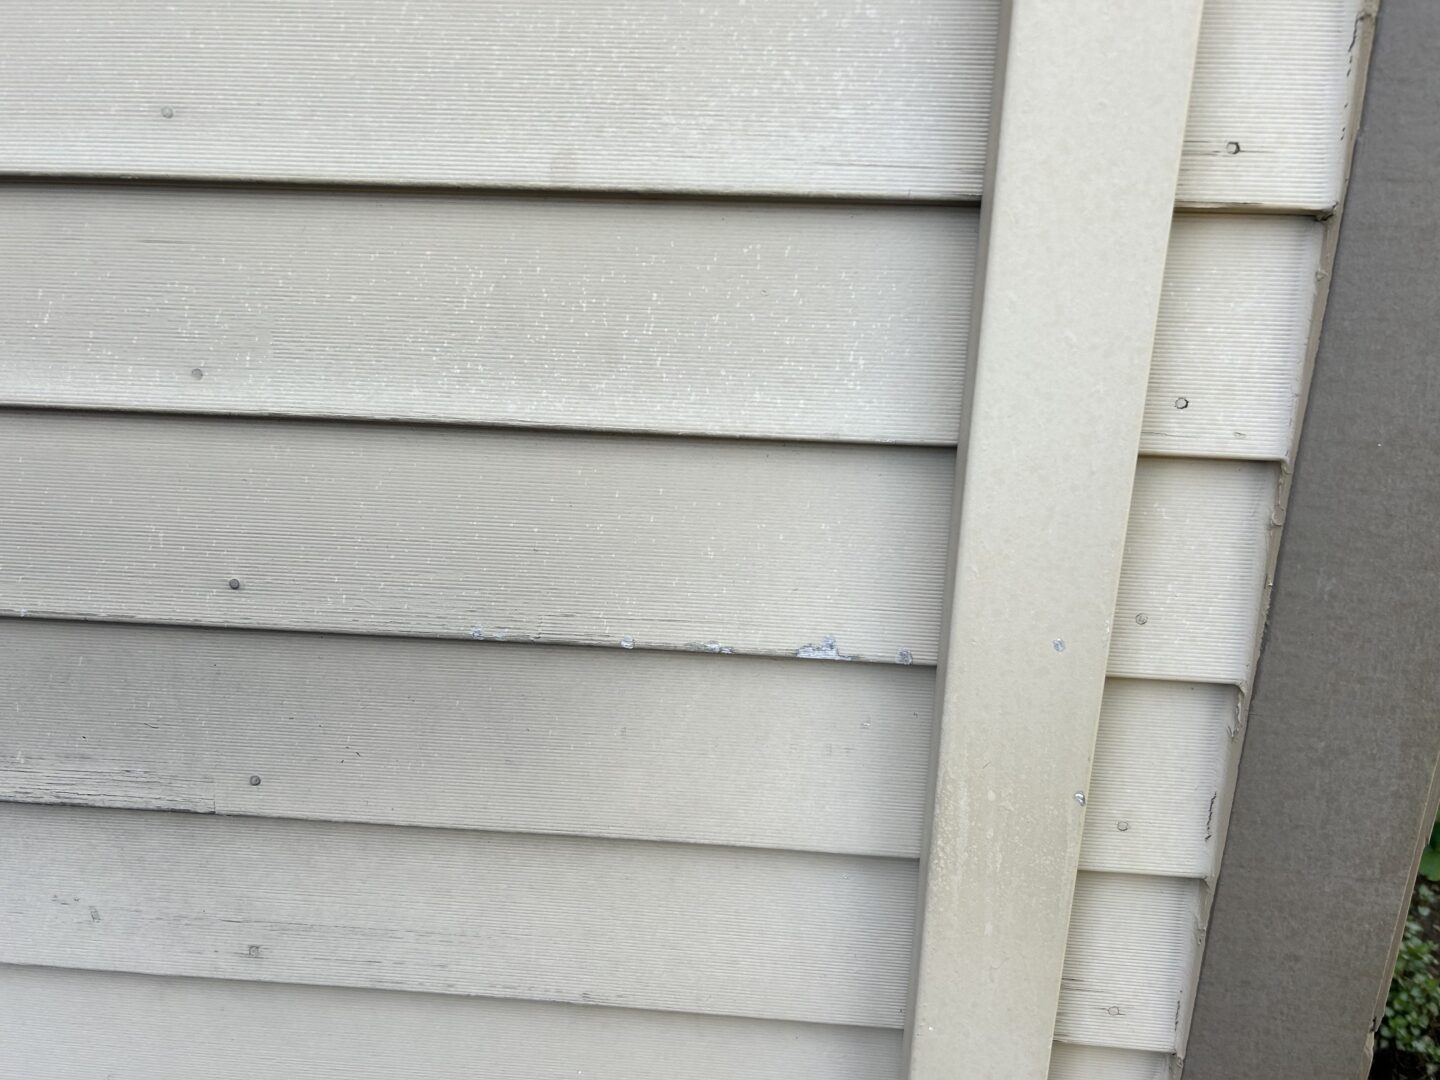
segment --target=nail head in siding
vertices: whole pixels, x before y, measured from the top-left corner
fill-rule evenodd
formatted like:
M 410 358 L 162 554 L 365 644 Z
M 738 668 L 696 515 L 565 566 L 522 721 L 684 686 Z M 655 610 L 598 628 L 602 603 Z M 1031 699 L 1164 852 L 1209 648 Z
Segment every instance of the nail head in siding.
M 241 587 L 241 581 L 237 578 L 231 578 L 228 582 L 228 587 L 232 590 L 239 590 Z
M 249 786 L 259 786 L 262 782 L 262 778 L 258 775 L 251 775 L 249 778 Z

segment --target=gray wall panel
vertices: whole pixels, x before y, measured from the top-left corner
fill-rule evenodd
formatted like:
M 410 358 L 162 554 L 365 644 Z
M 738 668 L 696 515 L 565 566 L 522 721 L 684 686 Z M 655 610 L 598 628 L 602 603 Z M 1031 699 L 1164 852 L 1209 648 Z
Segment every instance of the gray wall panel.
M 1262 653 L 1186 1063 L 1186 1080 L 1287 1076 L 1357 1080 L 1369 1069 L 1368 1042 L 1388 985 L 1395 928 L 1408 902 L 1420 836 L 1429 830 L 1427 798 L 1440 749 L 1437 597 L 1440 586 L 1440 457 L 1435 282 L 1440 279 L 1440 124 L 1440 70 L 1434 62 L 1440 7 L 1426 0 L 1385 0 L 1379 16 L 1365 109 L 1280 554 L 1267 640 Z

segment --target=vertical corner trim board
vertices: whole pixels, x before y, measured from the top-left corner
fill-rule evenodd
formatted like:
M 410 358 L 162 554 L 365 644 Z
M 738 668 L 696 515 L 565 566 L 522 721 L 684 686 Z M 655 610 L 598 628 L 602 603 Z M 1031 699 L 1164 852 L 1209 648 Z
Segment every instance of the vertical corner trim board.
M 118 21 L 99 0 L 17 0 L 9 5 L 0 73 L 0 172 L 58 174 L 923 198 L 973 198 L 981 192 L 999 0 L 881 0 L 838 6 L 812 0 L 760 5 L 676 5 L 666 0 L 629 0 L 601 7 L 573 0 L 476 4 L 458 0 L 423 0 L 398 9 L 383 0 L 353 0 L 342 10 L 315 3 L 270 6 L 258 0 L 133 0 Z M 1365 0 L 1208 0 L 1205 9 L 1177 197 L 1187 203 L 1329 210 L 1339 195 L 1355 21 Z
M 1201 15 L 1200 0 L 1120 0 L 1082 5 L 1018 3 L 1006 10 L 983 217 L 968 426 L 962 426 L 963 462 L 946 644 L 939 674 L 939 733 L 933 808 L 924 866 L 917 964 L 907 1042 L 909 1076 L 916 1080 L 950 1077 L 959 1061 L 976 1080 L 1040 1080 L 1047 1072 L 1056 1025 L 1083 819 L 1162 285 Z

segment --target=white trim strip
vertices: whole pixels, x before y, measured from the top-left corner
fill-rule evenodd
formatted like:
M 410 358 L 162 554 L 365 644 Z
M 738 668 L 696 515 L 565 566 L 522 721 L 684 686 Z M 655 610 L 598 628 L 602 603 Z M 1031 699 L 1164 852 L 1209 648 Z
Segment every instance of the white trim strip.
M 909 1077 L 1042 1078 L 1048 1069 L 1083 822 L 1082 804 L 1093 752 L 1201 13 L 1201 0 L 1011 0 L 1002 19 L 999 82 L 981 233 L 980 279 L 962 461 L 948 640 L 938 692 L 942 716 L 908 1057 Z

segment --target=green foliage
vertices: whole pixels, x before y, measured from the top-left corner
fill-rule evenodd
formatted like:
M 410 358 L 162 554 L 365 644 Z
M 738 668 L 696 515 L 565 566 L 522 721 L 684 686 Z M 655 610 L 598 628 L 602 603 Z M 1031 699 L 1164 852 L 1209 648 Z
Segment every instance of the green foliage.
M 1407 920 L 1387 1002 L 1386 1012 L 1378 1033 L 1378 1044 L 1410 1059 L 1428 1077 L 1440 1076 L 1440 970 L 1440 946 L 1432 939 L 1434 935 L 1437 893 L 1431 885 L 1421 881 L 1417 886 L 1414 900 Z M 1432 833 L 1432 846 L 1437 837 Z
M 1440 815 L 1433 826 L 1428 842 L 1422 853 L 1419 867 L 1420 875 L 1430 882 L 1440 882 Z

